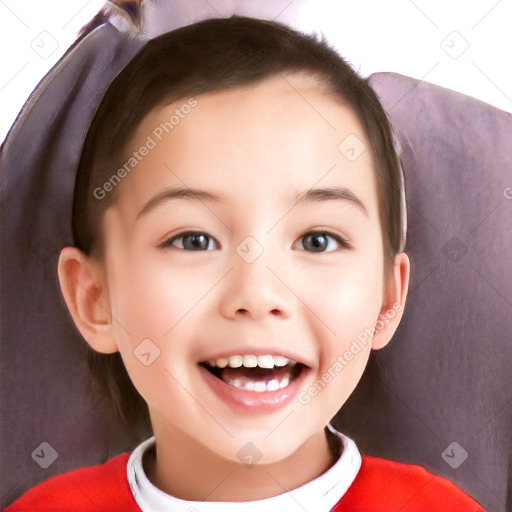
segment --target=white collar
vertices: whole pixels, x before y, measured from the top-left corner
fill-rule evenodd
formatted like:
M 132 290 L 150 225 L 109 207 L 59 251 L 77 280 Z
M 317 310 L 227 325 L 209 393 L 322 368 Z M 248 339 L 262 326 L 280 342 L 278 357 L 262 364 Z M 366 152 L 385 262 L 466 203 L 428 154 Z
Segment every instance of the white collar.
M 281 512 L 285 511 L 290 512 L 328 512 L 335 506 L 348 489 L 354 480 L 361 466 L 362 458 L 355 444 L 351 439 L 335 430 L 329 423 L 328 429 L 339 438 L 343 447 L 341 455 L 333 466 L 323 474 L 311 481 L 289 492 L 268 499 L 246 502 L 240 502 L 188 501 L 176 498 L 165 493 L 152 484 L 145 474 L 142 463 L 144 452 L 155 444 L 155 437 L 150 438 L 143 442 L 132 452 L 127 465 L 127 475 L 130 488 L 137 503 L 143 512 L 189 512 L 193 511 L 208 512 Z

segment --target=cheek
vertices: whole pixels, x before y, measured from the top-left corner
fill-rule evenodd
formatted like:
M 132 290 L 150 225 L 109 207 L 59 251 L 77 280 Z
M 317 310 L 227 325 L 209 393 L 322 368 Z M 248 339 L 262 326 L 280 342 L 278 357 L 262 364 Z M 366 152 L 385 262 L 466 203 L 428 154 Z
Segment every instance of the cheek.
M 316 383 L 313 388 L 304 391 L 304 403 L 314 399 L 318 404 L 322 403 L 327 415 L 334 415 L 341 405 L 350 395 L 360 379 L 369 357 L 374 326 L 379 314 L 382 302 L 382 263 L 370 252 L 366 254 L 362 252 L 347 260 L 346 265 L 339 265 L 338 271 L 315 276 L 314 293 L 310 293 L 312 315 L 322 320 L 308 323 L 315 326 L 314 336 L 324 341 L 319 347 L 319 366 Z
M 304 388 L 298 398 L 301 405 L 315 408 L 315 414 L 323 417 L 326 422 L 332 418 L 354 390 L 366 366 L 371 351 L 372 329 L 378 317 L 381 301 L 381 290 L 378 271 L 369 271 L 366 263 L 360 261 L 361 265 L 351 265 L 326 279 L 318 280 L 312 299 L 313 305 L 311 315 L 320 318 L 322 322 L 309 322 L 309 325 L 315 325 L 314 335 L 321 340 L 318 357 L 319 365 L 314 381 L 308 387 Z
M 166 276 L 158 275 L 153 270 L 145 265 L 138 265 L 137 260 L 133 259 L 129 261 L 123 260 L 119 261 L 112 275 L 111 304 L 113 317 L 136 339 L 142 337 L 160 337 L 172 326 L 168 325 L 172 320 L 172 315 L 169 319 L 169 313 L 176 309 L 172 300 L 174 288 L 172 283 Z
M 109 277 L 114 335 L 125 366 L 133 383 L 148 404 L 172 402 L 176 406 L 183 406 L 180 401 L 181 389 L 177 382 L 182 383 L 186 388 L 190 388 L 186 371 L 191 357 L 188 344 L 179 342 L 190 337 L 194 323 L 194 307 L 205 292 L 207 285 L 198 281 L 190 282 L 191 275 L 171 271 L 153 262 L 149 264 L 142 258 L 132 253 L 129 257 L 116 259 L 116 264 Z
M 154 337 L 156 339 L 163 339 L 193 308 L 207 288 L 207 283 L 203 283 L 189 272 L 178 272 L 154 259 L 148 263 L 147 258 L 134 256 L 118 260 L 109 280 L 112 286 L 111 292 L 111 301 L 112 315 L 136 338 Z
M 346 259 L 346 264 L 340 264 L 337 269 L 321 274 L 314 275 L 316 283 L 310 283 L 310 290 L 309 296 L 312 302 L 314 311 L 323 322 L 323 334 L 328 336 L 330 343 L 326 344 L 332 358 L 332 351 L 341 349 L 366 328 L 373 326 L 378 317 L 382 302 L 382 263 L 371 254 L 367 255 L 360 253 Z

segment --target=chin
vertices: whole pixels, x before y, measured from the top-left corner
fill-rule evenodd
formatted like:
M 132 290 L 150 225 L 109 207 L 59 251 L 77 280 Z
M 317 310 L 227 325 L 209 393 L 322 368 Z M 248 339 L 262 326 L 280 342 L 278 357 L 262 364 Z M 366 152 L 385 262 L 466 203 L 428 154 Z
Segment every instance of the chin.
M 281 436 L 267 428 L 255 432 L 254 428 L 249 431 L 245 431 L 242 436 L 229 442 L 229 446 L 219 454 L 224 458 L 236 463 L 248 466 L 261 465 L 269 465 L 281 463 L 292 456 L 297 453 L 310 437 L 290 439 L 290 432 L 297 432 L 297 430 L 289 425 L 286 425 Z M 275 423 L 273 427 L 274 428 L 280 423 Z

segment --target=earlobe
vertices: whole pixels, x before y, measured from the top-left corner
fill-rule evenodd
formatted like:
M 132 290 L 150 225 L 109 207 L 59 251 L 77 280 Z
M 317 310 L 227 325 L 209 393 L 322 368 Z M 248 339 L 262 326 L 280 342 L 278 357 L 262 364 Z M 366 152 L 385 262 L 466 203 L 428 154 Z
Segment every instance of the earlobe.
M 110 305 L 106 280 L 102 265 L 85 254 L 76 247 L 66 247 L 61 252 L 58 264 L 58 275 L 61 288 L 66 304 L 76 326 L 85 339 L 94 350 L 105 353 L 112 353 L 117 351 L 117 345 L 113 336 Z
M 375 326 L 375 331 L 372 343 L 372 349 L 378 350 L 386 346 L 393 336 L 401 320 L 405 305 L 409 285 L 410 265 L 410 260 L 405 252 L 396 255 L 394 260 L 392 276 L 390 278 L 385 299 Z

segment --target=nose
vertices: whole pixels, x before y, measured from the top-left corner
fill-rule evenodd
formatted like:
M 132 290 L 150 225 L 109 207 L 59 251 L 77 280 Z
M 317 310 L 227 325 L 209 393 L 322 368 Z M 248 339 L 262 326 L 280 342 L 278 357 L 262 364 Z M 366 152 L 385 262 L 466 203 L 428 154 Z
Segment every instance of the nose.
M 261 248 L 261 252 L 256 259 L 247 258 L 244 252 L 245 245 L 241 244 L 231 259 L 232 269 L 226 278 L 220 304 L 221 314 L 226 318 L 233 319 L 245 317 L 260 321 L 268 317 L 277 317 L 285 319 L 291 317 L 296 298 L 290 287 L 289 280 L 284 269 L 285 263 L 282 259 L 272 256 L 269 250 Z M 254 247 L 250 247 L 253 252 Z

